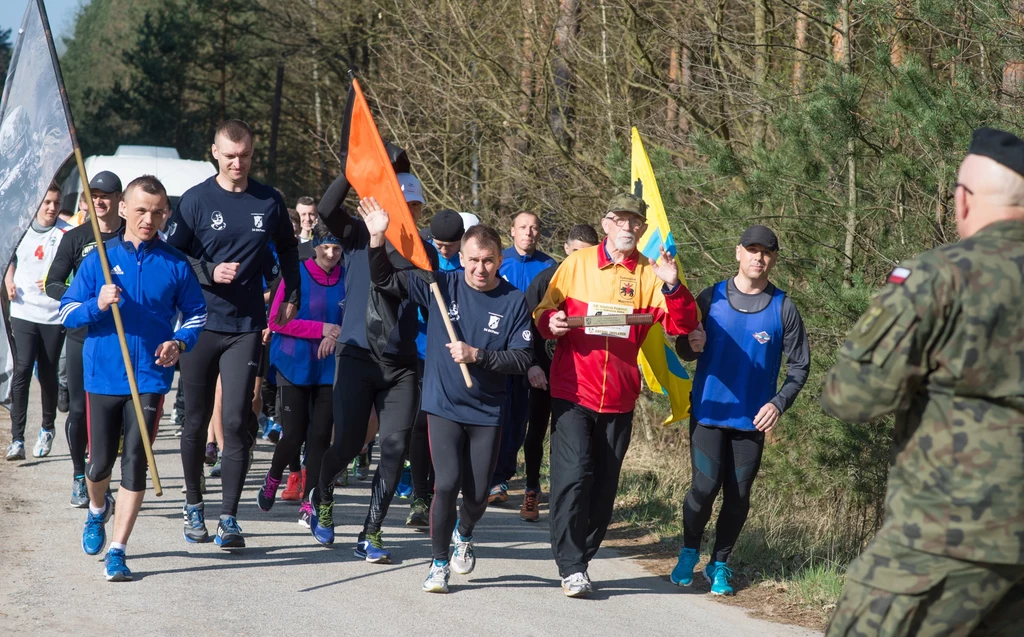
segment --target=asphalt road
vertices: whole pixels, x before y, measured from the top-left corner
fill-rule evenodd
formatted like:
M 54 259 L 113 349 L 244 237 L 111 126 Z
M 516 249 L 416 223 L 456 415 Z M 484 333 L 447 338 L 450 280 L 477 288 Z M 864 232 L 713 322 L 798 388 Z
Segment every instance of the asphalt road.
M 819 634 L 809 630 L 752 619 L 744 611 L 674 586 L 610 550 L 603 550 L 589 569 L 597 590 L 589 600 L 563 597 L 549 547 L 546 509 L 537 525 L 522 522 L 513 508 L 491 507 L 476 530 L 478 565 L 470 576 L 453 575 L 449 595 L 426 594 L 419 590 L 429 565 L 429 536 L 404 526 L 408 502 L 396 500 L 383 532 L 395 563 L 388 565 L 367 564 L 351 555 L 368 504 L 368 482 L 337 489 L 335 515 L 338 538 L 334 548 L 321 548 L 297 522 L 298 503 L 279 501 L 269 514 L 258 510 L 254 494 L 269 464 L 272 445 L 260 441 L 238 516 L 249 547 L 237 553 L 223 551 L 214 544 L 191 545 L 182 540 L 182 475 L 177 441 L 165 416 L 155 449 L 164 489 L 161 499 L 149 492 L 126 553 L 135 581 L 109 584 L 103 577 L 101 559 L 84 555 L 79 541 L 86 512 L 69 507 L 71 466 L 62 434 L 47 459 L 30 458 L 39 422 L 38 392 L 33 385 L 28 431 L 29 459 L 21 463 L 0 462 L 0 634 L 47 635 L 337 635 L 614 635 L 799 636 Z M 208 478 L 207 502 L 219 504 L 220 480 Z M 4 411 L 0 425 L 0 442 L 9 443 L 9 422 Z M 58 413 L 58 431 L 62 432 L 64 415 Z

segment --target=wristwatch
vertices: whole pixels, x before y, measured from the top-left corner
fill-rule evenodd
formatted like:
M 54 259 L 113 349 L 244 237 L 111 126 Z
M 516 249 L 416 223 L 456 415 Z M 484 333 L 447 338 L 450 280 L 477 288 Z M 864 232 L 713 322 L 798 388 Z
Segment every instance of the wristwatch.
M 186 349 L 186 343 L 183 341 L 179 339 L 175 339 L 175 343 L 179 350 L 179 353 L 184 353 Z

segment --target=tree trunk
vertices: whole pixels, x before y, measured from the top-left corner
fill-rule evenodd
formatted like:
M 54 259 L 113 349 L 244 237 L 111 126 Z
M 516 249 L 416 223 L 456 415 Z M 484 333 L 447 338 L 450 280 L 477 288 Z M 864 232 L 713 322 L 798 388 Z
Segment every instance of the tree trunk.
M 767 54 L 766 9 L 765 0 L 754 0 L 754 80 L 757 102 L 761 101 L 767 70 Z M 753 132 L 753 143 L 760 143 L 764 141 L 765 129 L 764 112 L 757 106 L 754 111 Z
M 314 45 L 313 52 L 312 81 L 314 93 L 314 106 L 316 146 L 319 176 L 319 196 L 325 191 L 328 185 L 328 178 L 324 142 L 324 129 L 322 115 L 318 57 L 319 47 Z M 318 22 L 316 14 L 317 6 L 317 0 L 311 0 L 311 6 L 313 10 L 312 25 L 312 38 L 314 43 L 318 41 Z
M 895 8 L 895 23 L 890 32 L 890 62 L 893 67 L 899 67 L 903 65 L 906 51 L 906 45 L 902 31 L 900 21 L 904 14 L 905 8 L 901 1 Z
M 670 50 L 669 69 L 669 82 L 668 84 L 669 94 L 666 105 L 666 130 L 668 134 L 675 134 L 678 120 L 678 110 L 677 96 L 679 89 L 679 77 L 680 73 L 679 66 L 679 47 L 673 42 Z
M 807 57 L 806 53 L 808 24 L 809 0 L 802 0 L 797 15 L 795 28 L 794 47 L 796 49 L 794 57 L 792 83 L 794 96 L 802 96 L 806 89 L 805 68 Z
M 274 93 L 271 109 L 271 127 L 269 145 L 267 173 L 271 184 L 275 183 L 277 172 L 277 148 L 280 123 L 281 106 L 284 74 L 285 69 L 283 59 L 279 59 L 277 66 Z
M 854 266 L 854 251 L 858 220 L 857 215 L 858 200 L 856 183 L 857 165 L 855 154 L 856 150 L 855 140 L 851 137 L 847 143 L 847 168 L 848 173 L 847 186 L 848 190 L 847 205 L 847 212 L 844 247 L 843 286 L 847 288 L 852 287 L 852 278 Z M 840 9 L 839 37 L 833 39 L 833 54 L 843 66 L 845 74 L 852 73 L 852 41 L 850 7 L 850 0 L 846 0 Z
M 600 4 L 601 8 L 602 28 L 601 32 L 602 40 L 602 64 L 604 76 L 605 107 L 608 124 L 609 141 L 614 145 L 615 141 L 615 136 L 614 121 L 612 111 L 612 106 L 608 65 L 607 40 L 607 22 L 605 0 L 601 0 Z
M 556 140 L 566 151 L 571 153 L 573 143 L 571 129 L 573 117 L 572 98 L 575 82 L 574 71 L 569 61 L 579 27 L 579 0 L 560 0 L 554 40 L 555 53 L 551 63 L 551 68 L 554 91 L 554 103 L 550 115 L 550 124 Z

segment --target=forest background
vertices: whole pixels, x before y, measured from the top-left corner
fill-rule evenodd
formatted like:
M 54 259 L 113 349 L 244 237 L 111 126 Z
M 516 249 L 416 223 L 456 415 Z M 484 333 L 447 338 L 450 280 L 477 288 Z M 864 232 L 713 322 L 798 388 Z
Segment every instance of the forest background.
M 257 133 L 255 177 L 282 188 L 288 201 L 321 194 L 339 170 L 336 153 L 350 67 L 359 74 L 384 136 L 407 149 L 425 190 L 427 215 L 446 207 L 475 213 L 502 228 L 517 209 L 538 211 L 546 228 L 543 249 L 559 256 L 566 229 L 578 222 L 596 223 L 609 196 L 629 186 L 629 127 L 637 125 L 648 147 L 690 286 L 695 292 L 735 272 L 734 247 L 743 228 L 757 221 L 777 230 L 783 247 L 774 281 L 791 295 L 807 324 L 814 359 L 810 380 L 766 452 L 750 519 L 734 561 L 751 591 L 769 589 L 824 620 L 838 595 L 845 565 L 870 539 L 882 519 L 891 421 L 849 427 L 825 415 L 818 406 L 822 379 L 840 342 L 885 276 L 901 259 L 956 238 L 951 217 L 954 176 L 974 128 L 983 124 L 1020 132 L 1024 58 L 1024 2 L 1017 0 L 378 0 L 93 0 L 80 11 L 61 62 L 85 155 L 109 154 L 122 142 L 174 146 L 185 158 L 208 158 L 213 127 L 227 116 L 247 120 Z M 649 395 L 643 400 L 620 494 L 618 519 L 648 554 L 677 551 L 682 497 L 690 483 L 686 424 L 662 428 L 665 401 Z M 6 67 L 12 37 L 0 31 L 0 64 Z

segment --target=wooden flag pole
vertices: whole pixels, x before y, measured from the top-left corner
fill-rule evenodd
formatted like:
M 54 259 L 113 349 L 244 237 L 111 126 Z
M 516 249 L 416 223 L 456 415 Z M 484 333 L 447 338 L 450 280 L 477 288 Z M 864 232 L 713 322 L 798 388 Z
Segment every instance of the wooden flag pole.
M 448 309 L 442 296 L 438 283 L 435 281 L 430 283 L 430 288 L 432 291 L 449 336 L 451 343 L 455 343 L 459 341 L 448 313 Z M 459 363 L 465 383 L 467 388 L 473 388 L 473 382 L 469 372 L 468 367 L 465 363 Z
M 43 1 L 37 0 L 37 5 L 41 16 L 46 37 L 73 145 L 74 153 L 80 177 L 88 205 L 91 224 L 106 285 L 113 284 L 109 263 L 93 203 L 77 135 L 72 118 L 66 90 L 57 57 Z M 146 425 L 135 376 L 127 344 L 120 310 L 117 304 L 110 305 L 124 362 L 135 411 L 137 422 L 141 435 L 155 495 L 162 496 L 163 492 Z

